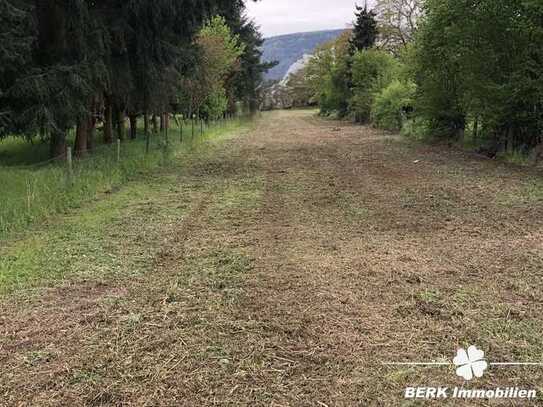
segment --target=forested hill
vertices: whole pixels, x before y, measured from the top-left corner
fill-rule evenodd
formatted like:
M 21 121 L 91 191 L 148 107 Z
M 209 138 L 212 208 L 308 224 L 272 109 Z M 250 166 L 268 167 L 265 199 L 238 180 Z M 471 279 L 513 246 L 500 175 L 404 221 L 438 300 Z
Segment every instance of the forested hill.
M 267 38 L 263 45 L 263 60 L 268 61 L 279 61 L 278 65 L 269 71 L 266 75 L 266 79 L 273 80 L 282 79 L 287 72 L 290 66 L 300 59 L 305 54 L 312 53 L 316 47 L 322 44 L 335 39 L 345 30 L 343 29 L 332 30 L 312 32 L 298 33 L 278 36 Z

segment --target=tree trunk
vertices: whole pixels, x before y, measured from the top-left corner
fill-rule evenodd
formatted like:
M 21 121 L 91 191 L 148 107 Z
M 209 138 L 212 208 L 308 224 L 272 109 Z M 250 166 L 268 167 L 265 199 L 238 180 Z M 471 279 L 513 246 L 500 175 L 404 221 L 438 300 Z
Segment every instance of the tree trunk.
M 149 116 L 146 111 L 144 114 L 144 129 L 146 144 L 146 153 L 150 152 L 149 151 L 150 145 L 150 135 Z
M 149 132 L 149 117 L 147 113 L 145 113 L 144 116 L 144 132 L 146 136 Z
M 153 133 L 157 134 L 159 130 L 159 126 L 158 122 L 157 117 L 155 114 L 153 114 L 152 119 Z
M 463 127 L 461 127 L 457 129 L 456 134 L 456 140 L 459 142 L 463 142 L 465 134 L 465 128 Z
M 513 128 L 510 126 L 507 131 L 506 136 L 506 152 L 510 154 L 512 154 L 513 153 L 515 148 L 514 143 L 513 132 Z
M 161 134 L 165 137 L 166 141 L 167 142 L 169 127 L 169 115 L 166 113 L 162 113 L 160 116 L 160 126 Z
M 58 63 L 64 56 L 66 49 L 66 14 L 64 9 L 58 2 L 51 0 L 35 0 L 36 34 L 36 42 L 35 53 L 37 65 L 46 69 Z M 51 158 L 55 158 L 61 156 L 65 157 L 66 153 L 66 138 L 65 129 L 68 125 L 59 121 L 53 109 L 53 119 L 55 130 L 51 130 L 49 136 Z
M 117 139 L 123 141 L 125 137 L 125 128 L 124 111 L 123 113 L 121 109 L 115 109 L 117 110 L 116 114 L 117 122 L 116 130 L 117 128 Z
M 91 106 L 91 114 L 88 121 L 89 127 L 87 137 L 87 150 L 90 151 L 94 149 L 95 138 L 96 128 L 96 119 L 98 104 L 94 99 Z
M 104 102 L 105 107 L 104 114 L 104 125 L 103 129 L 104 137 L 104 143 L 111 144 L 113 140 L 113 136 L 112 121 L 113 121 L 112 114 L 112 103 L 110 95 L 105 95 Z
M 130 139 L 135 140 L 137 137 L 137 115 L 133 114 L 130 114 L 129 116 L 130 128 Z
M 161 133 L 165 131 L 166 127 L 165 114 L 161 114 L 160 117 L 160 129 Z
M 63 131 L 57 131 L 51 131 L 50 146 L 50 156 L 53 158 L 65 158 L 67 149 L 66 138 L 66 133 Z
M 81 157 L 85 155 L 88 149 L 88 137 L 90 126 L 90 118 L 83 118 L 78 122 L 76 130 L 76 135 L 74 145 L 74 153 L 76 157 Z
M 164 120 L 164 135 L 166 143 L 167 145 L 168 143 L 169 123 L 169 115 L 170 114 L 167 113 L 163 114 Z
M 89 127 L 87 143 L 87 151 L 92 151 L 94 148 L 95 143 L 96 125 L 96 121 L 92 119 L 91 119 L 89 123 Z

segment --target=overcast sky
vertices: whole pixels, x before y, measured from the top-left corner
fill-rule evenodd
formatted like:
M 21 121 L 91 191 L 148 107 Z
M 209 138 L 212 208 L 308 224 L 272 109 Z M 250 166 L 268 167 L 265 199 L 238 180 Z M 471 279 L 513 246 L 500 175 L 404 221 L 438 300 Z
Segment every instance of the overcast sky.
M 247 7 L 249 16 L 253 17 L 261 27 L 261 31 L 265 37 L 290 33 L 321 30 L 342 28 L 346 28 L 354 20 L 355 2 L 363 6 L 364 0 L 263 0 L 256 3 L 247 0 Z

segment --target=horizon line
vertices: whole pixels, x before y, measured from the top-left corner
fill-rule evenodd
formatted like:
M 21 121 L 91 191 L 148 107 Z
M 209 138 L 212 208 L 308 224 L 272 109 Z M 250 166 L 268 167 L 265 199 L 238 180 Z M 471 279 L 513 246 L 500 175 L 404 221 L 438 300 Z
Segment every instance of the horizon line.
M 353 29 L 350 27 L 344 27 L 346 28 L 325 29 L 318 30 L 302 31 L 294 32 L 290 33 L 280 34 L 263 37 L 265 39 L 263 40 L 285 36 L 301 34 L 315 33 L 319 32 L 340 31 L 344 31 Z

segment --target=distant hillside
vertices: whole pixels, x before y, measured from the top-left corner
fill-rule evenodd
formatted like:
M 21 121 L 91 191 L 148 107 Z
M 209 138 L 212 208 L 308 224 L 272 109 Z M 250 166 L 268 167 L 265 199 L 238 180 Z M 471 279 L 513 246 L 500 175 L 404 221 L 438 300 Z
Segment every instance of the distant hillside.
M 266 39 L 263 46 L 263 59 L 266 61 L 279 61 L 279 64 L 268 72 L 265 79 L 272 80 L 279 80 L 283 78 L 291 66 L 302 58 L 306 54 L 312 54 L 315 48 L 320 45 L 336 38 L 345 30 L 342 29 L 338 30 L 333 30 L 313 32 L 291 34 L 273 37 Z

